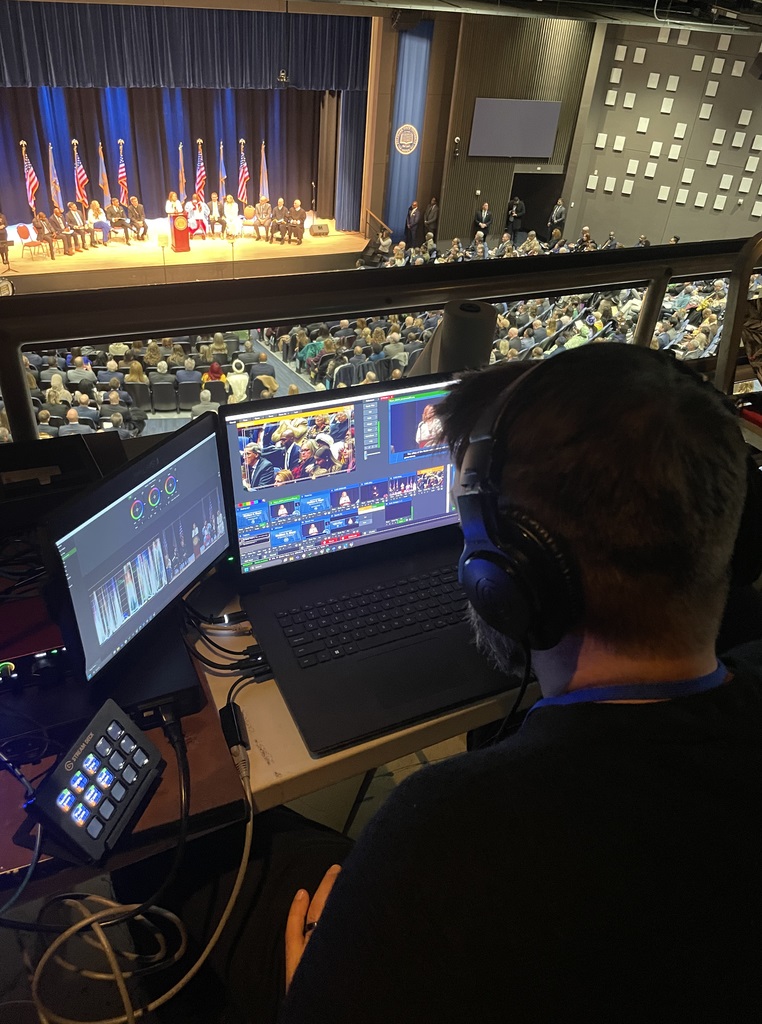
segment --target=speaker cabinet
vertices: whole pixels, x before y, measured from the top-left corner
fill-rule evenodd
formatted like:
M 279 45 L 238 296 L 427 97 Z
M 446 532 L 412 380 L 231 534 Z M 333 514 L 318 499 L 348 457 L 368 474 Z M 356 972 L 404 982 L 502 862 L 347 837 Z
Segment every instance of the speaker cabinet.
M 322 236 L 327 236 L 329 233 L 328 225 L 323 223 L 313 223 L 310 228 L 310 233 L 313 237 Z

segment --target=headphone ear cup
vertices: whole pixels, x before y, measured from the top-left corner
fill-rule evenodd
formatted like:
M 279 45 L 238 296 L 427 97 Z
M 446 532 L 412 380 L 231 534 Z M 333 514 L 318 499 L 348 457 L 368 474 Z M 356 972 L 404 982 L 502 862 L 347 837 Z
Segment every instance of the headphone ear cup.
M 523 592 L 512 566 L 501 552 L 480 551 L 469 555 L 465 550 L 459 565 L 459 576 L 461 584 L 474 610 L 489 626 L 519 642 L 527 635 L 530 622 L 530 596 Z

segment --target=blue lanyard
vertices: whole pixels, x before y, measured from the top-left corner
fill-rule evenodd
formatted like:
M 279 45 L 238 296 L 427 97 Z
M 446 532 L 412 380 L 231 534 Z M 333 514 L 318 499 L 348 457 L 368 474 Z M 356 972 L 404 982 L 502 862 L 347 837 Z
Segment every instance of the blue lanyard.
M 637 700 L 667 700 L 689 696 L 709 691 L 722 685 L 728 673 L 726 666 L 719 660 L 716 669 L 707 675 L 685 680 L 656 683 L 636 683 L 587 688 L 564 693 L 558 696 L 540 699 L 530 708 L 528 715 L 539 708 L 608 701 Z

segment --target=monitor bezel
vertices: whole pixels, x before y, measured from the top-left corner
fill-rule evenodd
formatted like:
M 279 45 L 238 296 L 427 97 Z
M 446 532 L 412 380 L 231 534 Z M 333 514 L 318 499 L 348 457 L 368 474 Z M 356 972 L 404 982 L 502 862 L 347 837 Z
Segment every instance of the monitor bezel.
M 316 571 L 316 559 L 307 559 L 302 562 L 278 563 L 253 573 L 242 572 L 237 532 L 235 494 L 227 438 L 229 421 L 249 415 L 265 416 L 296 406 L 303 408 L 324 404 L 333 405 L 361 401 L 376 394 L 444 385 L 452 386 L 459 382 L 461 375 L 450 372 L 423 375 L 376 383 L 344 389 L 333 389 L 290 396 L 277 396 L 269 399 L 223 406 L 219 410 L 218 420 L 223 481 L 223 491 L 227 496 L 229 547 L 230 554 L 225 567 L 237 588 L 243 591 L 253 591 L 265 586 L 277 585 L 284 577 L 291 581 L 312 577 Z M 379 548 L 386 544 L 399 546 L 408 539 L 397 538 L 379 539 L 377 543 L 331 553 L 330 557 L 318 559 L 321 574 L 333 573 L 374 560 L 378 557 Z M 409 539 L 417 544 L 440 543 L 444 539 L 460 536 L 460 525 L 456 522 L 411 532 Z
M 147 630 L 157 634 L 164 625 L 174 630 L 177 625 L 177 609 L 182 596 L 176 597 L 145 625 L 88 680 L 86 673 L 86 657 L 64 568 L 56 542 L 143 481 L 162 467 L 172 463 L 190 449 L 209 438 L 213 438 L 219 466 L 223 461 L 216 413 L 208 412 L 165 437 L 147 452 L 117 469 L 85 493 L 77 496 L 56 512 L 46 515 L 40 527 L 41 550 L 49 578 L 45 591 L 46 604 L 50 615 L 59 627 L 66 650 L 68 664 L 81 678 L 84 685 L 95 688 L 106 678 L 115 675 L 128 664 L 135 644 Z M 227 494 L 223 482 L 222 495 L 228 543 L 200 573 L 188 581 L 183 593 L 197 585 L 200 579 L 222 563 L 229 553 L 231 536 Z

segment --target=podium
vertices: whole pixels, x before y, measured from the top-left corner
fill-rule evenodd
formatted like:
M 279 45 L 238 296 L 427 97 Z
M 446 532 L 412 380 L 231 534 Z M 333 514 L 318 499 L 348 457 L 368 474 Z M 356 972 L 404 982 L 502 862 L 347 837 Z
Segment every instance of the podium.
M 171 214 L 169 217 L 170 225 L 171 247 L 174 252 L 190 252 L 190 236 L 188 224 L 188 219 L 184 212 L 179 214 Z

